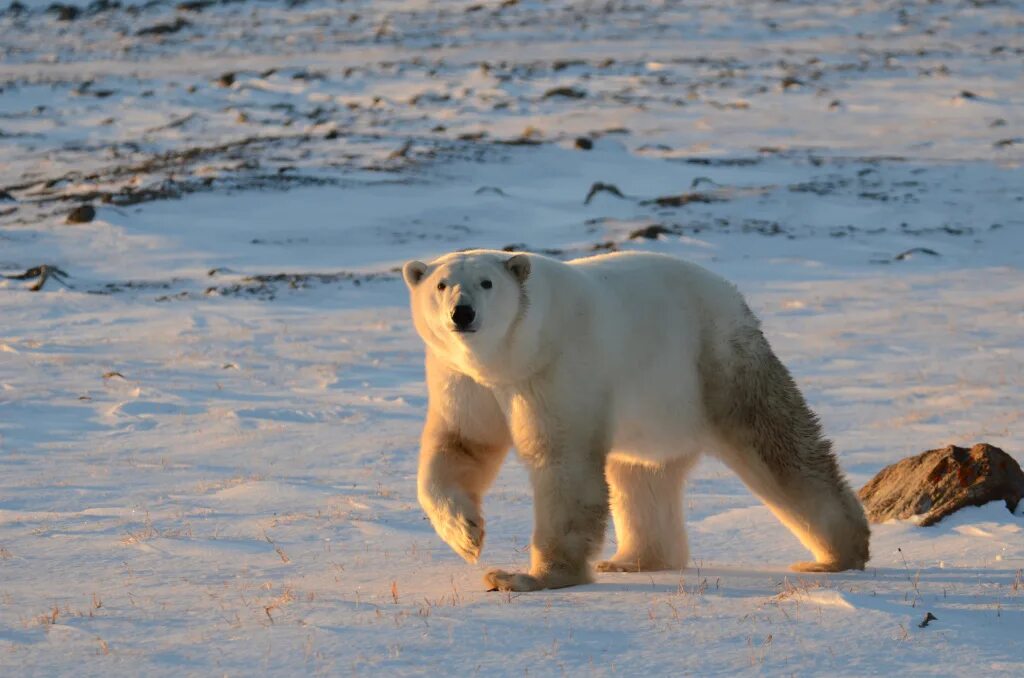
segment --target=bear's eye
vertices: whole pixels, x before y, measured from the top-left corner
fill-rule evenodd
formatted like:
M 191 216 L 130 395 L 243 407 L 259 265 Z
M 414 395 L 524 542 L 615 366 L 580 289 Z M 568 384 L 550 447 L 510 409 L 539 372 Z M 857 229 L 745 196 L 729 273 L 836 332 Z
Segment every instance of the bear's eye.
M 492 288 L 492 283 L 490 280 L 486 279 L 481 282 L 481 287 L 485 289 L 489 289 Z
M 437 289 L 440 291 L 444 291 L 447 287 L 446 283 L 442 281 L 437 284 Z

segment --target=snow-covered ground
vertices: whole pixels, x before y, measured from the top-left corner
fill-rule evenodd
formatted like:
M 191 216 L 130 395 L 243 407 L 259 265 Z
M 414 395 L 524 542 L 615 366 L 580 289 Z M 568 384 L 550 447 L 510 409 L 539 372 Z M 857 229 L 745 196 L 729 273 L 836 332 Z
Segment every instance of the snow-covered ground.
M 604 574 L 591 586 L 523 595 L 483 592 L 487 566 L 525 566 L 533 510 L 526 476 L 512 455 L 487 500 L 488 542 L 480 565 L 466 565 L 435 536 L 414 500 L 417 439 L 425 407 L 422 356 L 396 266 L 458 248 L 518 246 L 567 258 L 614 248 L 652 249 L 694 260 L 738 282 L 823 421 L 856 488 L 891 461 L 943 444 L 987 441 L 1024 458 L 1024 4 L 1006 1 L 444 2 L 292 2 L 84 5 L 71 21 L 33 0 L 0 15 L 0 272 L 12 276 L 44 263 L 62 270 L 32 292 L 36 280 L 0 279 L 0 674 L 9 675 L 583 674 L 1024 675 L 1024 518 L 996 504 L 962 511 L 931 529 L 896 522 L 876 527 L 866 572 L 796 576 L 785 565 L 805 557 L 799 544 L 722 465 L 703 461 L 685 491 L 693 565 L 678 573 Z M 80 203 L 97 210 L 88 223 L 64 223 Z

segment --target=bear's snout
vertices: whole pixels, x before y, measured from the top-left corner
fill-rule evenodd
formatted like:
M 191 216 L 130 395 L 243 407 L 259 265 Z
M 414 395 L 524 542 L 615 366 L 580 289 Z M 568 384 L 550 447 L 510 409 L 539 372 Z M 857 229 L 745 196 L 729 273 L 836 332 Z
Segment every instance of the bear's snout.
M 470 328 L 476 316 L 474 308 L 470 305 L 466 304 L 459 304 L 454 307 L 451 317 L 457 331 L 463 332 L 466 331 L 472 331 Z

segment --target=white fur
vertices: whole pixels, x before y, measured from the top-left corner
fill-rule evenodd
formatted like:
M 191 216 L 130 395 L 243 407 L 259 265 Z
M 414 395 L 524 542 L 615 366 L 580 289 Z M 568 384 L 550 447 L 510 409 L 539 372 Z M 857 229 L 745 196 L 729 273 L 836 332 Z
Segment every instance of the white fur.
M 480 250 L 447 255 L 428 265 L 412 261 L 404 268 L 416 328 L 426 345 L 429 406 L 421 453 L 420 500 L 440 536 L 462 556 L 476 562 L 484 536 L 480 500 L 513 442 L 529 470 L 534 488 L 536 521 L 530 575 L 491 571 L 486 581 L 494 587 L 522 590 L 570 585 L 590 580 L 587 561 L 599 548 L 610 503 L 619 539 L 619 553 L 599 569 L 653 569 L 684 566 L 688 559 L 680 495 L 685 475 L 701 452 L 723 444 L 707 413 L 707 378 L 699 366 L 711 346 L 727 346 L 740 330 L 757 323 L 734 286 L 698 266 L 666 256 L 640 253 L 610 254 L 563 263 L 546 257 Z M 452 315 L 455 304 L 469 304 L 476 310 L 474 333 L 455 332 Z M 836 559 L 820 549 L 819 560 Z M 733 461 L 744 453 L 725 455 Z

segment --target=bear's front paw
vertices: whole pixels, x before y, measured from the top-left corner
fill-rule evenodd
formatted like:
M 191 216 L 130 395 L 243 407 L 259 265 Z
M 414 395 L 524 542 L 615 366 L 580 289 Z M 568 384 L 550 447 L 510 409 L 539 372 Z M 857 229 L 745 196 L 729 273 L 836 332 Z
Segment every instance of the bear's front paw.
M 488 591 L 514 591 L 518 592 L 533 591 L 544 589 L 545 585 L 540 579 L 524 573 L 509 572 L 499 569 L 491 569 L 484 575 L 484 581 Z
M 441 511 L 433 512 L 429 516 L 438 535 L 459 555 L 470 563 L 476 563 L 483 547 L 485 534 L 483 517 L 476 513 L 469 515 L 447 508 Z

